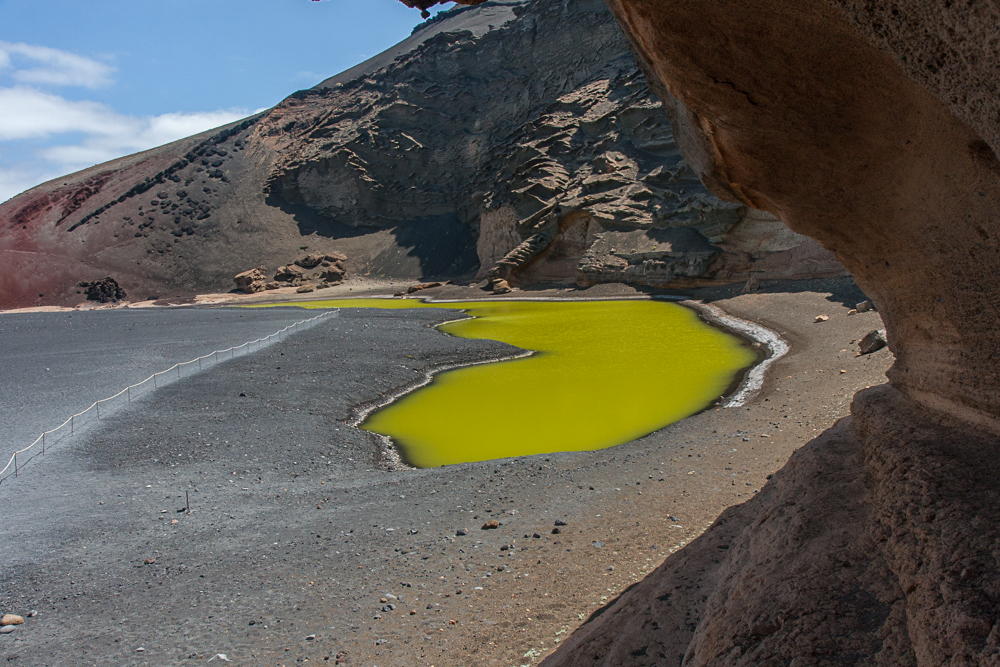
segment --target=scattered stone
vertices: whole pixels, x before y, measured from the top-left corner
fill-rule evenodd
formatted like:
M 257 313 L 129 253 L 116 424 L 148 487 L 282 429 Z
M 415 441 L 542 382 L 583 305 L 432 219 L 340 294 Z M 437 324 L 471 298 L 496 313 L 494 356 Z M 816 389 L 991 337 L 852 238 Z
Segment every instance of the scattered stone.
M 875 352 L 887 346 L 886 334 L 885 330 L 872 330 L 862 338 L 859 343 L 859 356 L 870 354 Z
M 504 567 L 506 566 L 502 564 L 497 566 L 497 571 L 502 572 L 507 568 Z
M 251 294 L 261 291 L 266 288 L 266 277 L 263 266 L 260 268 L 253 269 L 237 274 L 233 279 L 237 288 L 245 293 Z
M 869 312 L 870 311 L 875 310 L 873 305 L 870 300 L 866 300 L 856 305 L 856 311 L 859 313 Z
M 541 537 L 541 535 L 537 532 L 532 535 L 533 538 L 540 539 Z
M 227 654 L 219 653 L 209 659 L 209 662 L 216 660 L 219 660 L 225 662 L 232 662 L 232 660 L 228 658 Z M 137 651 L 143 651 L 146 649 L 141 648 Z
M 551 530 L 551 534 L 557 535 L 561 533 L 561 530 L 557 527 L 556 527 Z
M 603 548 L 607 545 L 602 541 L 594 541 L 592 544 L 593 547 L 598 548 Z
M 282 286 L 277 282 L 273 281 L 265 282 L 264 289 L 267 290 L 275 290 L 280 288 Z
M 848 311 L 847 315 L 850 316 L 856 315 L 859 312 L 855 309 L 852 309 Z
M 556 519 L 554 523 L 555 526 L 566 526 L 567 524 L 566 520 L 560 519 Z
M 38 612 L 34 610 L 31 610 L 27 615 L 28 618 L 33 618 L 37 616 L 38 614 Z
M 829 320 L 829 316 L 827 315 L 819 315 L 815 317 L 814 321 L 815 323 L 824 322 Z
M 324 255 L 324 259 L 329 262 L 342 262 L 347 260 L 347 256 L 345 254 L 338 252 L 332 252 Z
M 305 639 L 307 641 L 312 641 L 316 639 L 316 635 L 313 634 L 313 635 L 306 636 Z
M 456 530 L 456 535 L 459 536 L 464 536 L 468 535 L 468 530 L 464 528 Z
M 148 558 L 143 562 L 147 565 L 151 565 L 156 563 L 156 559 L 151 557 L 152 558 Z
M 4 626 L 0 627 L 0 634 L 8 634 L 14 632 L 16 626 L 10 625 L 12 626 Z
M 482 525 L 482 530 L 498 529 L 499 525 L 499 522 L 495 520 L 491 520 Z
M 10 626 L 19 625 L 24 623 L 24 619 L 20 616 L 15 615 L 11 614 L 5 614 L 0 620 L 0 626 Z
M 297 288 L 296 291 L 298 293 L 310 293 L 315 291 L 314 287 L 310 285 L 304 285 Z

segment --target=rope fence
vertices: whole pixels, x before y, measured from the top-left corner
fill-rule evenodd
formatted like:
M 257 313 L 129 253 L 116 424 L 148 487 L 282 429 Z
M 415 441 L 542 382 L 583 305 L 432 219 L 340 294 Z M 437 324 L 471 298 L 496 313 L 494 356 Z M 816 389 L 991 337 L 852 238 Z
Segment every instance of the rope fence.
M 166 370 L 155 373 L 140 382 L 128 386 L 113 396 L 96 401 L 83 411 L 72 415 L 56 428 L 44 432 L 28 446 L 13 453 L 7 464 L 0 472 L 0 483 L 11 477 L 17 477 L 21 469 L 38 456 L 44 456 L 47 450 L 73 436 L 84 427 L 101 419 L 103 410 L 105 416 L 118 409 L 170 382 L 192 375 L 212 365 L 259 350 L 266 344 L 282 340 L 282 335 L 287 335 L 310 328 L 326 318 L 339 316 L 340 309 L 332 309 L 315 317 L 295 322 L 268 336 L 222 350 L 217 350 L 191 360 L 175 364 Z

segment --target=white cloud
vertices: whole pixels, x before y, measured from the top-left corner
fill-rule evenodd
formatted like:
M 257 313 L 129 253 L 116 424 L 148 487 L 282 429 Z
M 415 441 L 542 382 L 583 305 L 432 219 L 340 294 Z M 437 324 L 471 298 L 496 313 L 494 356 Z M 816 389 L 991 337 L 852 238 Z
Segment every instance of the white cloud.
M 185 113 L 181 112 L 141 117 L 120 114 L 106 105 L 90 101 L 73 101 L 29 87 L 21 86 L 10 88 L 0 88 L 0 141 L 53 139 L 63 135 L 74 135 L 75 142 L 47 146 L 37 151 L 38 163 L 23 165 L 18 169 L 0 170 L 0 201 L 52 177 L 75 171 L 126 155 L 145 150 L 227 124 L 250 115 L 250 111 L 239 109 Z
M 113 68 L 97 61 L 53 48 L 0 41 L 0 77 L 6 76 L 19 84 L 0 88 L 0 141 L 15 152 L 27 145 L 16 142 L 31 142 L 33 159 L 20 159 L 17 164 L 0 164 L 0 202 L 26 189 L 50 179 L 126 155 L 156 147 L 233 122 L 250 114 L 248 110 L 236 109 L 201 112 L 178 112 L 139 117 L 120 113 L 108 105 L 88 100 L 72 100 L 42 89 L 46 86 L 68 85 L 94 88 L 112 83 Z
M 115 69 L 104 63 L 62 50 L 42 46 L 0 41 L 0 70 L 14 69 L 10 75 L 16 81 L 24 84 L 78 86 L 93 88 L 109 85 L 113 81 L 111 76 Z M 26 67 L 15 64 L 27 60 L 30 64 Z
M 0 168 L 0 204 L 30 188 L 62 175 L 63 171 L 47 171 L 40 169 L 38 165 L 19 165 L 14 168 Z

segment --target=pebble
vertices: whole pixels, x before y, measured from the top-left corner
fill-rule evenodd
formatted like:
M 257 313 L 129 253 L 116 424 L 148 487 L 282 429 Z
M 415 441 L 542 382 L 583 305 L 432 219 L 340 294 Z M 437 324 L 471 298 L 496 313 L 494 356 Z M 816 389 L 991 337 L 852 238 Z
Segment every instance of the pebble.
M 314 640 L 316 639 L 316 635 L 310 635 L 305 637 L 305 640 L 310 641 Z
M 554 523 L 555 526 L 566 526 L 567 524 L 566 520 L 561 519 L 557 519 Z
M 468 530 L 463 528 L 457 530 L 456 533 L 457 536 L 464 536 L 468 535 Z
M 815 323 L 824 322 L 829 320 L 829 316 L 827 315 L 817 315 L 814 321 Z
M 0 634 L 7 634 L 11 633 L 15 631 L 16 626 L 10 625 L 11 626 L 6 626 L 0 627 Z
M 498 529 L 500 523 L 496 520 L 491 520 L 482 525 L 482 530 Z
M 592 546 L 596 548 L 602 548 L 606 546 L 604 542 L 600 541 L 596 541 L 592 543 Z
M 502 572 L 505 570 L 505 565 L 501 565 L 503 564 L 497 566 L 497 571 Z
M 150 565 L 155 564 L 156 560 L 155 558 L 146 558 L 144 562 L 146 565 Z
M 533 538 L 540 539 L 541 537 L 542 536 L 538 533 L 534 533 L 532 536 Z
M 0 626 L 12 626 L 19 625 L 24 623 L 24 619 L 20 616 L 15 615 L 11 614 L 5 614 L 0 619 Z
M 551 532 L 551 534 L 557 535 L 561 533 L 560 529 L 558 528 L 553 528 Z

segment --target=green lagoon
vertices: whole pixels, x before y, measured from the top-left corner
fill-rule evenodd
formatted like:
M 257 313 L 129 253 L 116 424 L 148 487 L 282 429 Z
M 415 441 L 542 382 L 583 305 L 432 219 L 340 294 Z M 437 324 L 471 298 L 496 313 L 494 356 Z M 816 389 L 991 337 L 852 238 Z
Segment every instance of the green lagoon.
M 406 462 L 420 468 L 543 453 L 600 449 L 628 442 L 701 411 L 727 391 L 743 370 L 757 362 L 757 352 L 737 338 L 703 322 L 694 311 L 674 303 L 651 300 L 584 301 L 526 301 L 506 300 L 432 304 L 415 300 L 345 299 L 288 304 L 311 308 L 460 308 L 473 318 L 439 325 L 442 332 L 465 338 L 498 340 L 535 353 L 529 357 L 450 370 L 437 374 L 432 383 L 371 414 L 360 428 L 391 437 Z

